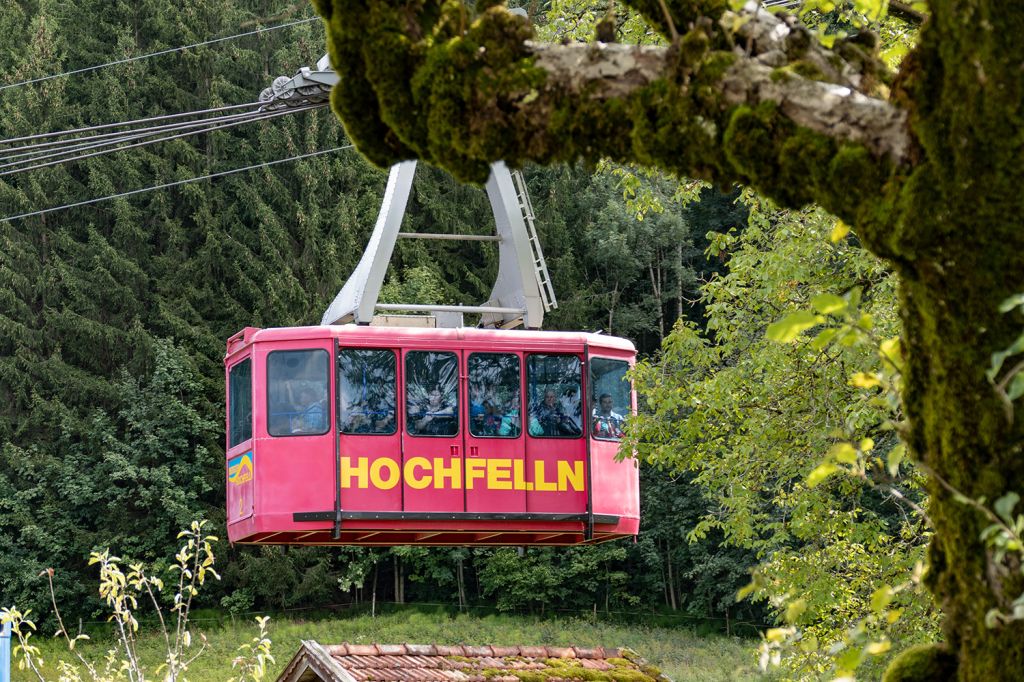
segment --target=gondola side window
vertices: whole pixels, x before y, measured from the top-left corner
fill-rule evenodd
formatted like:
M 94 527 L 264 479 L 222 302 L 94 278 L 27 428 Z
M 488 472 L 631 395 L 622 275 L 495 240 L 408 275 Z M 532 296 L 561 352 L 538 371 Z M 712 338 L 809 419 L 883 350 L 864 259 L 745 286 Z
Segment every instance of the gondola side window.
M 422 351 L 409 351 L 406 356 L 405 368 L 406 400 L 406 422 L 408 433 L 414 436 L 455 436 L 458 432 L 458 360 L 456 354 L 448 352 Z
M 310 435 L 322 435 L 328 431 L 329 413 L 328 409 L 329 357 L 326 350 L 302 350 L 298 351 L 273 351 L 268 356 L 267 365 L 268 387 L 268 429 L 271 436 Z
M 341 394 L 338 420 L 342 433 L 352 435 L 390 435 L 396 432 L 396 361 L 394 352 L 387 350 L 357 349 L 341 349 L 338 359 L 338 378 Z
M 229 402 L 229 448 L 240 444 L 252 438 L 252 364 L 250 359 L 246 359 L 230 367 L 228 392 Z
M 622 439 L 625 421 L 631 410 L 631 385 L 626 376 L 629 366 L 625 361 L 602 358 L 590 358 L 590 382 L 591 432 L 595 439 L 618 441 Z
M 470 409 L 469 429 L 473 436 L 515 438 L 521 434 L 521 382 L 520 361 L 518 355 L 503 353 L 472 353 L 468 361 L 468 378 Z
M 581 362 L 577 356 L 559 355 L 530 354 L 527 363 L 527 386 L 529 405 L 528 433 L 535 437 L 566 438 L 577 438 L 582 435 L 581 376 Z

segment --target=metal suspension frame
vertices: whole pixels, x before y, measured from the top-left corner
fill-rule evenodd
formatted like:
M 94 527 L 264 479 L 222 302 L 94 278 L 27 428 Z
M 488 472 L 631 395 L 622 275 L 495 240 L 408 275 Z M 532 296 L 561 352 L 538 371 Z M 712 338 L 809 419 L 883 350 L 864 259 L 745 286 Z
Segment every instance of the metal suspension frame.
M 541 329 L 545 312 L 558 306 L 534 223 L 534 214 L 524 178 L 518 170 L 511 170 L 502 162 L 493 163 L 486 188 L 495 222 L 496 235 L 465 235 L 400 232 L 418 162 L 411 160 L 392 165 L 377 222 L 360 262 L 321 318 L 322 325 L 346 323 L 372 324 L 377 314 L 401 311 L 429 313 L 438 327 L 461 327 L 463 313 L 480 314 L 483 327 Z M 488 300 L 479 305 L 428 305 L 414 303 L 384 304 L 377 302 L 397 238 L 445 240 L 489 241 L 498 243 L 499 265 L 496 280 Z M 303 66 L 293 77 L 279 77 L 260 95 L 261 111 L 273 111 L 286 108 L 305 107 L 325 102 L 338 78 L 325 54 L 312 69 Z

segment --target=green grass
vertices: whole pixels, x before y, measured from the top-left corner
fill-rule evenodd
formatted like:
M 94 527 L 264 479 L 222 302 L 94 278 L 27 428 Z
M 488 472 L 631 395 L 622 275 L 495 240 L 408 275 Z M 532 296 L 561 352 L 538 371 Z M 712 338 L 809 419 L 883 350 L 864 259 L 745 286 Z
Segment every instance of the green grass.
M 325 644 L 342 643 L 413 643 L 628 647 L 635 650 L 676 682 L 720 682 L 758 679 L 753 670 L 755 641 L 719 635 L 700 635 L 691 630 L 588 622 L 583 620 L 558 620 L 511 616 L 475 616 L 408 609 L 372 618 L 368 615 L 336 616 L 307 620 L 286 617 L 272 618 L 269 627 L 276 662 L 268 672 L 268 680 L 274 680 L 297 650 L 301 639 L 310 639 Z M 257 632 L 255 623 L 250 620 L 220 623 L 196 619 L 193 629 L 194 636 L 203 633 L 208 638 L 208 650 L 190 668 L 186 677 L 192 682 L 222 682 L 232 676 L 231 662 L 239 645 L 249 642 Z M 40 636 L 32 639 L 42 650 L 47 679 L 56 680 L 57 659 L 72 660 L 62 642 Z M 140 641 L 140 657 L 147 663 L 151 679 L 161 679 L 153 672 L 162 658 L 162 639 L 150 631 Z M 95 639 L 78 644 L 86 658 L 100 659 L 112 643 L 100 638 L 109 626 L 103 625 L 86 632 Z M 31 682 L 36 678 L 12 665 L 12 681 Z

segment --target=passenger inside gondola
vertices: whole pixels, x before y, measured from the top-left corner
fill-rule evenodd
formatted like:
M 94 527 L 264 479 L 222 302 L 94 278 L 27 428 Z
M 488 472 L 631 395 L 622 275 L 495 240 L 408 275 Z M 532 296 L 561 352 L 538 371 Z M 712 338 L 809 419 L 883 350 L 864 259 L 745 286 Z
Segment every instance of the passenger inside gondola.
M 396 429 L 395 413 L 396 409 L 396 369 L 395 354 L 389 350 L 361 349 L 342 349 L 339 353 L 338 366 L 340 391 L 339 418 L 342 433 L 348 434 L 377 435 L 393 434 Z
M 598 405 L 594 409 L 592 414 L 593 422 L 593 432 L 596 438 L 621 439 L 623 435 L 622 426 L 624 420 L 623 416 L 615 411 L 612 395 L 605 393 L 598 398 Z
M 531 416 L 530 435 L 551 437 L 568 436 L 576 436 L 580 434 L 580 428 L 572 418 L 564 412 L 564 408 L 558 398 L 555 390 L 549 389 L 544 392 L 543 400 L 535 406 Z
M 413 435 L 448 436 L 455 435 L 457 428 L 455 417 L 455 406 L 454 395 L 448 395 L 442 391 L 440 386 L 434 386 L 427 395 L 426 400 L 421 402 L 414 408 L 409 411 L 412 420 L 410 430 Z

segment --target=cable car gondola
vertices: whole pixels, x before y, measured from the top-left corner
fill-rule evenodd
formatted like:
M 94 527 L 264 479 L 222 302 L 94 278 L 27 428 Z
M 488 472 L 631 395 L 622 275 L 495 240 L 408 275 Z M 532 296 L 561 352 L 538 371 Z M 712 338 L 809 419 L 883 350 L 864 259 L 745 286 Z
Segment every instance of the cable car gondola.
M 625 374 L 636 358 L 630 341 L 600 334 L 539 331 L 544 311 L 556 305 L 532 222 L 532 211 L 522 178 L 495 163 L 487 187 L 497 227 L 499 257 L 498 278 L 489 301 L 481 306 L 381 305 L 377 297 L 396 238 L 451 238 L 447 235 L 406 234 L 398 232 L 415 170 L 414 160 L 393 166 L 380 215 L 364 256 L 318 326 L 269 329 L 247 328 L 228 339 L 225 362 L 228 400 L 226 469 L 228 536 L 232 542 L 260 544 L 361 545 L 563 545 L 598 542 L 637 535 L 639 524 L 638 472 L 633 460 L 616 461 L 624 416 L 635 411 L 636 399 Z M 479 314 L 482 328 L 463 328 L 462 314 Z M 398 310 L 431 313 L 409 317 L 391 315 Z

